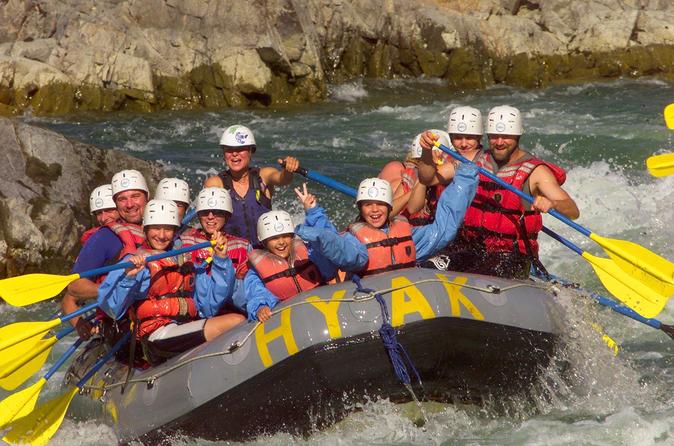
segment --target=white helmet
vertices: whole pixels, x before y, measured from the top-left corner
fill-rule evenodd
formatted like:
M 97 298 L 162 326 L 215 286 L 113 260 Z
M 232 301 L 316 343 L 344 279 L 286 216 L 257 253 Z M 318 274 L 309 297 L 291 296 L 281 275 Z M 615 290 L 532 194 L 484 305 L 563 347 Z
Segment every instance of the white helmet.
M 272 237 L 285 234 L 294 234 L 294 229 L 290 215 L 284 211 L 269 211 L 260 216 L 257 223 L 257 235 L 259 240 L 263 241 Z
M 421 158 L 423 149 L 420 145 L 420 139 L 423 133 L 417 135 L 414 139 L 410 148 L 408 152 L 408 157 L 412 159 Z M 451 144 L 448 133 L 442 130 L 434 129 L 428 130 L 437 136 L 439 142 L 449 148 L 451 148 Z M 433 151 L 441 151 L 437 147 L 433 147 Z
M 219 210 L 228 212 L 231 214 L 233 211 L 231 197 L 227 189 L 218 187 L 206 187 L 199 192 L 196 201 L 196 211 L 199 212 L 203 210 Z
M 143 217 L 143 227 L 151 225 L 170 225 L 180 227 L 180 220 L 178 216 L 178 211 L 176 203 L 171 200 L 154 199 L 149 201 L 145 207 Z
M 115 209 L 116 205 L 112 198 L 112 187 L 109 183 L 96 188 L 91 192 L 90 197 L 90 211 L 92 214 L 97 211 L 107 209 Z
M 449 134 L 468 135 L 483 135 L 483 125 L 481 112 L 476 108 L 468 106 L 461 106 L 451 110 L 448 121 L 448 130 Z
M 356 203 L 363 201 L 376 201 L 383 202 L 392 208 L 392 190 L 389 182 L 385 180 L 377 178 L 369 178 L 362 181 L 359 186 L 356 199 Z
M 488 114 L 487 134 L 523 135 L 523 125 L 520 111 L 514 107 L 505 105 L 493 107 Z
M 187 182 L 181 179 L 175 178 L 164 178 L 159 183 L 156 189 L 154 198 L 167 200 L 178 201 L 189 205 L 190 201 L 190 195 L 189 186 Z
M 149 190 L 146 182 L 142 174 L 136 170 L 123 170 L 113 175 L 111 183 L 112 189 L 113 197 L 119 193 L 128 190 L 141 190 L 149 194 Z
M 252 152 L 254 153 L 256 149 L 256 142 L 252 131 L 248 128 L 242 125 L 232 125 L 224 131 L 220 140 L 220 145 L 230 147 L 243 147 L 252 146 Z

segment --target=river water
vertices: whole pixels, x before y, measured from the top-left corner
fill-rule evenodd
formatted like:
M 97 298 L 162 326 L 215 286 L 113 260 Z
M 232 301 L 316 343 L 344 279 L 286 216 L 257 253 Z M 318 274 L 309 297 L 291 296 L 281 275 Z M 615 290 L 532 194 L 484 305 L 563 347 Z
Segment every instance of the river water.
M 445 128 L 449 109 L 459 105 L 473 105 L 485 114 L 492 105 L 511 104 L 524 113 L 525 133 L 520 142 L 525 148 L 568 169 L 567 189 L 581 208 L 579 223 L 604 236 L 633 241 L 674 260 L 674 176 L 657 179 L 649 176 L 644 163 L 649 156 L 674 150 L 674 132 L 665 129 L 662 108 L 674 99 L 674 84 L 653 80 L 624 80 L 615 82 L 578 84 L 531 90 L 497 87 L 477 92 L 449 92 L 437 81 L 393 81 L 357 82 L 331 88 L 331 99 L 324 104 L 262 110 L 229 110 L 214 112 L 165 112 L 148 115 L 95 115 L 48 119 L 26 116 L 24 120 L 54 129 L 76 139 L 102 147 L 118 149 L 141 158 L 160 161 L 171 174 L 187 179 L 195 192 L 204 179 L 222 166 L 218 142 L 222 129 L 237 122 L 253 128 L 259 149 L 254 157 L 259 166 L 274 164 L 279 156 L 291 155 L 300 159 L 302 165 L 356 187 L 361 178 L 375 175 L 386 160 L 401 158 L 416 133 L 428 128 Z M 568 311 L 566 347 L 557 357 L 572 364 L 572 380 L 562 380 L 555 370 L 547 370 L 529 399 L 508 402 L 507 408 L 452 406 L 424 403 L 429 421 L 422 427 L 414 423 L 418 415 L 414 407 L 393 405 L 387 401 L 370 401 L 338 425 L 303 439 L 281 434 L 256 439 L 248 444 L 336 444 L 577 445 L 631 445 L 674 444 L 674 341 L 658 331 L 591 303 L 575 291 L 563 290 L 558 298 Z M 541 234 L 541 257 L 551 272 L 582 284 L 585 288 L 606 294 L 587 263 L 569 250 Z M 67 418 L 54 440 L 55 444 L 115 444 L 115 436 L 109 428 L 93 420 Z M 348 198 L 321 186 L 309 184 L 338 226 L 343 226 L 354 217 L 354 206 Z M 26 311 L 0 306 L 0 322 L 6 324 L 16 318 L 38 320 L 55 311 L 53 304 L 39 304 Z M 591 253 L 601 254 L 595 244 L 548 215 L 544 223 Z M 279 193 L 274 206 L 288 210 L 300 221 L 301 209 L 289 187 Z M 622 347 L 620 354 L 614 357 L 589 324 L 593 320 Z M 171 444 L 213 444 L 194 438 L 173 438 Z M 674 323 L 674 309 L 668 308 L 658 317 L 665 323 Z M 44 394 L 57 394 L 59 374 L 50 381 Z M 66 348 L 58 343 L 50 363 Z

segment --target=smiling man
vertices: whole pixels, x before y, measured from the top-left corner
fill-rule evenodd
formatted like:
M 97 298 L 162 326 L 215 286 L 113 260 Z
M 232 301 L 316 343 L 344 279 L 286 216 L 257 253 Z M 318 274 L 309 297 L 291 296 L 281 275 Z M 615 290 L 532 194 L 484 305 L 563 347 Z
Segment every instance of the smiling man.
M 538 258 L 538 234 L 542 227 L 542 214 L 554 209 L 572 219 L 578 218 L 579 211 L 574 200 L 561 187 L 566 178 L 565 171 L 552 163 L 539 159 L 521 148 L 519 142 L 524 130 L 520 111 L 514 107 L 505 105 L 495 107 L 490 110 L 487 121 L 487 131 L 489 143 L 489 150 L 477 154 L 473 160 L 478 165 L 493 172 L 502 180 L 534 197 L 533 205 L 522 200 L 515 194 L 481 175 L 477 193 L 468 211 L 463 225 L 455 241 L 449 248 L 451 270 L 464 271 L 508 277 L 527 278 L 532 261 L 537 266 L 542 267 Z
M 274 167 L 268 167 L 258 168 L 250 166 L 252 155 L 256 150 L 256 144 L 254 136 L 250 129 L 241 125 L 234 125 L 227 128 L 221 137 L 220 144 L 223 154 L 226 169 L 216 176 L 209 177 L 204 183 L 204 187 L 223 187 L 229 190 L 232 200 L 233 210 L 232 215 L 225 227 L 227 233 L 244 238 L 255 244 L 259 243 L 256 232 L 256 226 L 259 216 L 271 210 L 271 201 L 275 186 L 281 186 L 289 184 L 292 180 L 293 174 L 299 167 L 299 161 L 293 157 L 286 157 L 277 161 L 284 167 L 280 170 Z

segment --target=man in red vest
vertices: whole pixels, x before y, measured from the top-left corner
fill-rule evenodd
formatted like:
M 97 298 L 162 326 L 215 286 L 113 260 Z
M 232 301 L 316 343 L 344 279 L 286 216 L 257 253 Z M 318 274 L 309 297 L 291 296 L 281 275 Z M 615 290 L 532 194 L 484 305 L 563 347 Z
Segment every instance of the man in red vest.
M 449 265 L 447 269 L 515 278 L 525 278 L 529 276 L 531 264 L 539 265 L 537 236 L 542 227 L 542 214 L 554 209 L 572 219 L 578 218 L 579 212 L 575 202 L 561 186 L 566 178 L 564 170 L 550 162 L 544 161 L 523 150 L 518 143 L 524 130 L 520 110 L 510 106 L 497 106 L 490 110 L 487 120 L 487 131 L 489 143 L 489 150 L 477 153 L 473 159 L 476 164 L 494 173 L 502 180 L 534 197 L 534 204 L 529 203 L 482 175 L 476 195 L 469 208 L 458 236 L 448 247 Z M 422 147 L 428 150 L 432 147 L 428 142 L 422 139 Z

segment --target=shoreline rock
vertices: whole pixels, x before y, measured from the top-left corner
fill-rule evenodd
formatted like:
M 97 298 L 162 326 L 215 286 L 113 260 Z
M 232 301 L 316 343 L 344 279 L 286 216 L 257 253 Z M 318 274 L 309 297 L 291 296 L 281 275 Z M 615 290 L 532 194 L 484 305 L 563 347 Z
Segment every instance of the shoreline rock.
M 674 3 L 663 0 L 591 0 L 583 3 L 570 0 L 415 0 L 264 0 L 256 3 L 212 0 L 138 0 L 87 2 L 82 0 L 30 2 L 11 0 L 0 5 L 0 115 L 17 114 L 29 109 L 36 114 L 62 114 L 88 110 L 111 111 L 120 110 L 149 112 L 164 109 L 189 109 L 321 102 L 327 95 L 327 85 L 359 78 L 414 78 L 422 75 L 446 80 L 448 88 L 473 89 L 500 83 L 532 88 L 563 82 L 646 76 L 674 79 Z
M 93 222 L 89 209 L 89 195 L 94 188 L 109 181 L 114 173 L 123 169 L 136 169 L 142 172 L 152 188 L 159 181 L 161 172 L 158 165 L 131 157 L 115 150 L 105 150 L 71 140 L 53 131 L 0 117 L 0 145 L 3 149 L 0 159 L 3 168 L 0 177 L 0 265 L 0 278 L 38 272 L 63 274 L 69 270 L 80 248 L 79 237 Z

